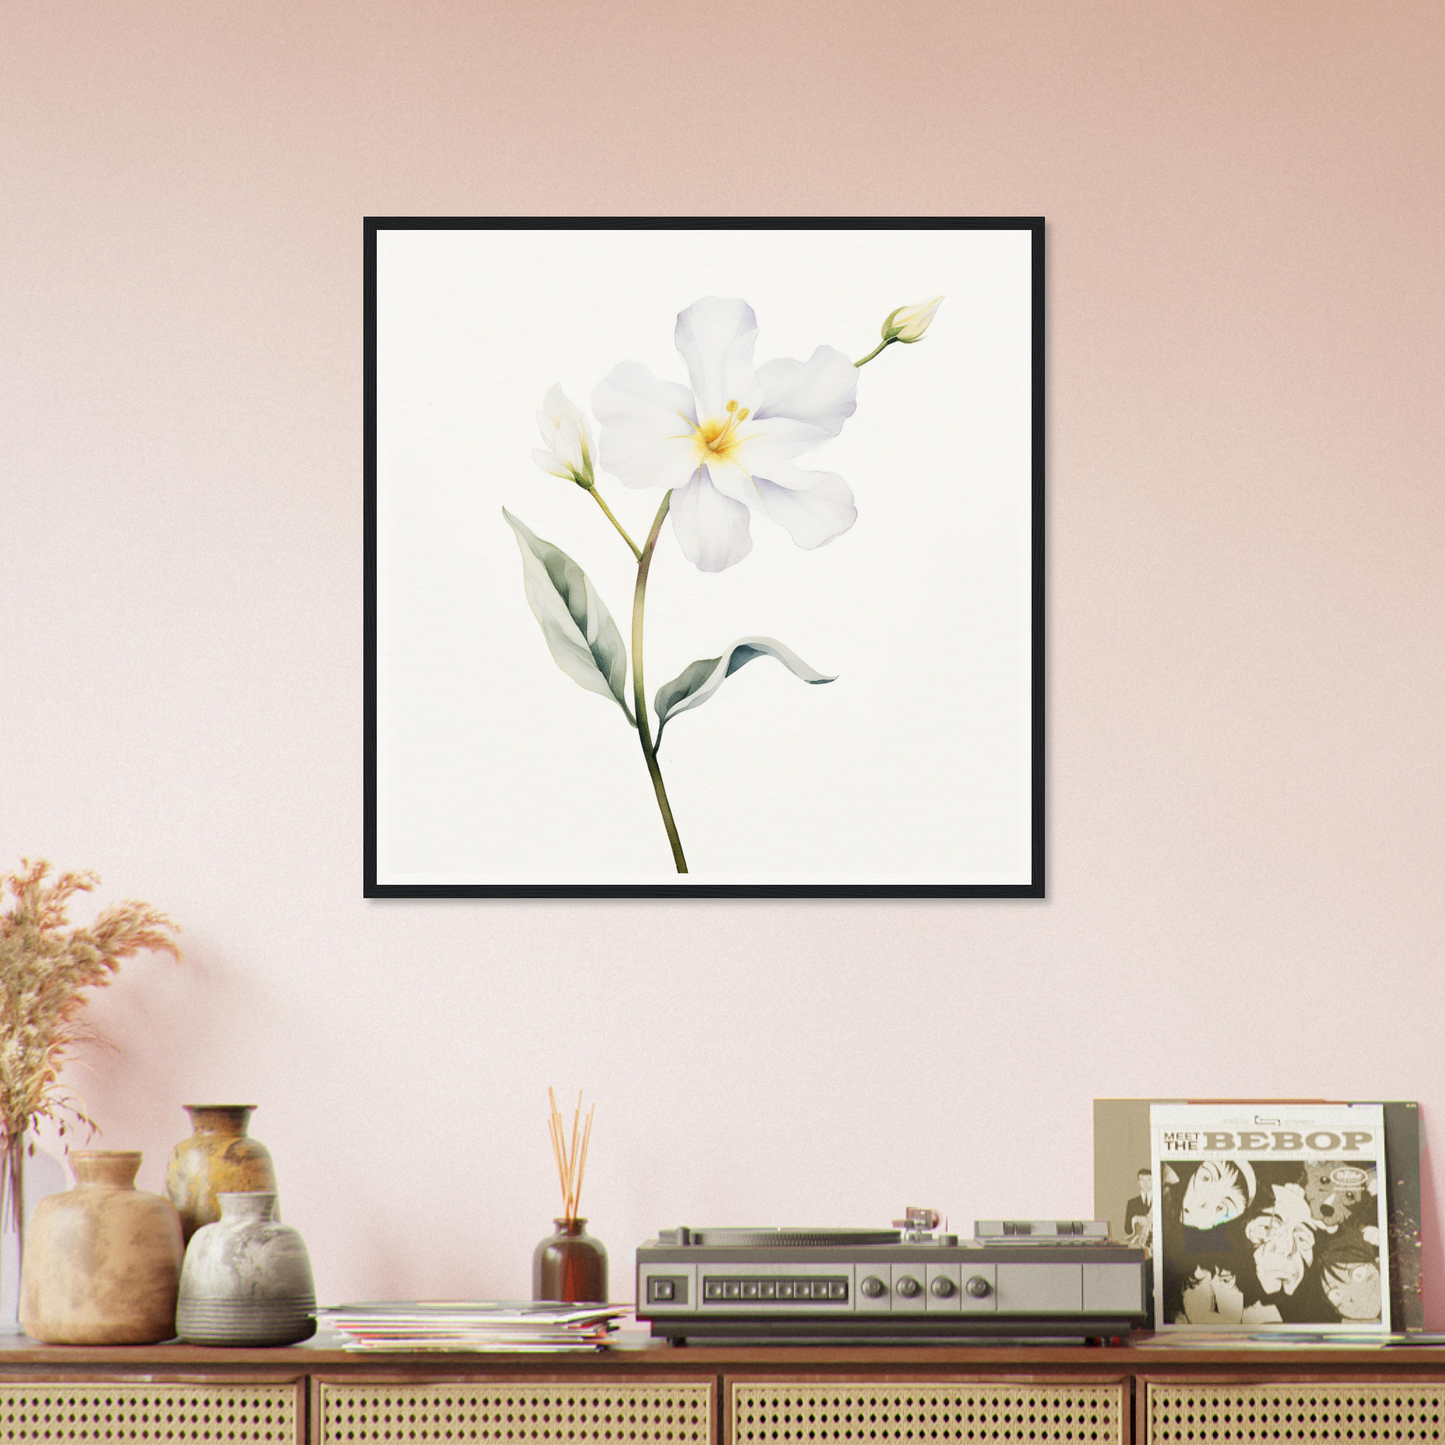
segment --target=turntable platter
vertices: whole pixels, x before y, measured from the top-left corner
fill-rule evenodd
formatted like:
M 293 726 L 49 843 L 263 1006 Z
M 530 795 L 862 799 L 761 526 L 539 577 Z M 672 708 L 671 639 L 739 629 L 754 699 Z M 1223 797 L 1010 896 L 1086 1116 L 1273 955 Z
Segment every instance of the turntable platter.
M 750 1228 L 691 1228 L 687 1230 L 687 1242 L 692 1245 L 716 1247 L 781 1248 L 849 1246 L 899 1243 L 899 1230 L 839 1229 L 810 1229 L 754 1227 Z

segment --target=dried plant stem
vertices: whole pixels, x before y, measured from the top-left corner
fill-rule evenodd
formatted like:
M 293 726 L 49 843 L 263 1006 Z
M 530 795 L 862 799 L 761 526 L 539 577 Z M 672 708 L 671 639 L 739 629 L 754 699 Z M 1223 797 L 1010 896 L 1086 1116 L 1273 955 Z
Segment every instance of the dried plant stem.
M 585 1169 L 590 1136 L 595 1108 L 595 1104 L 589 1107 L 582 1143 L 581 1150 L 575 1181 L 574 1212 L 580 1196 Z
M 19 872 L 0 875 L 0 893 L 12 905 L 0 911 L 0 1213 L 18 1234 L 23 1228 L 23 1163 L 26 1134 L 38 1120 L 49 1119 L 65 1134 L 67 1121 L 95 1131 L 82 1102 L 62 1088 L 60 1078 L 73 1047 L 98 1038 L 80 1018 L 91 989 L 109 985 L 123 960 L 141 951 L 163 951 L 179 957 L 172 935 L 179 930 L 172 920 L 151 906 L 129 900 L 102 910 L 89 927 L 68 927 L 68 902 L 78 892 L 90 892 L 100 880 L 92 873 L 62 873 L 49 883 L 50 863 L 22 859 Z
M 579 1091 L 569 1138 L 561 1113 L 557 1106 L 553 1089 L 549 1087 L 549 1130 L 563 1198 L 563 1218 L 568 1225 L 576 1223 L 595 1105 L 590 1105 L 584 1124 L 581 1114 L 582 1095 Z

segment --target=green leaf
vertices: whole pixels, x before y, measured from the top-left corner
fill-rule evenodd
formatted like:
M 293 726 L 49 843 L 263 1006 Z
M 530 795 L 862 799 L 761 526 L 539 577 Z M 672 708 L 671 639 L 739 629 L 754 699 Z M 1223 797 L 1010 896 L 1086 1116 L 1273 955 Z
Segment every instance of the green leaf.
M 720 656 L 693 662 L 679 676 L 658 689 L 654 704 L 659 719 L 657 737 L 659 747 L 663 729 L 670 718 L 700 705 L 711 697 L 727 677 L 758 656 L 772 656 L 800 679 L 811 684 L 828 683 L 836 678 L 818 673 L 788 648 L 773 639 L 762 637 L 747 637 L 736 642 Z
M 627 661 L 622 635 L 592 583 L 580 566 L 559 548 L 537 536 L 504 508 L 504 516 L 516 534 L 522 555 L 526 598 L 542 629 L 547 646 L 561 670 L 584 688 L 616 700 L 631 725 L 636 725 L 626 701 Z

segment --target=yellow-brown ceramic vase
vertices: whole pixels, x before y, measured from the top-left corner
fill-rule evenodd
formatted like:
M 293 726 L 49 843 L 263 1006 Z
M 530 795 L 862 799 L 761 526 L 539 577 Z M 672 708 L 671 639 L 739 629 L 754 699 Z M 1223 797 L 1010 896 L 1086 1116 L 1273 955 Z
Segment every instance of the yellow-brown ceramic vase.
M 179 1214 L 186 1242 L 201 1226 L 216 1222 L 222 1217 L 217 1196 L 223 1192 L 276 1192 L 277 1186 L 274 1165 L 266 1146 L 248 1136 L 246 1130 L 255 1105 L 184 1105 L 194 1127 L 193 1135 L 176 1146 L 169 1160 L 166 1177 L 166 1192 Z
M 74 1188 L 38 1202 L 27 1229 L 21 1275 L 20 1325 L 28 1336 L 47 1343 L 77 1345 L 150 1344 L 173 1337 L 179 1280 L 184 1250 L 179 1217 L 168 1199 L 133 1187 L 142 1156 L 136 1151 L 76 1151 L 69 1156 L 77 1180 Z

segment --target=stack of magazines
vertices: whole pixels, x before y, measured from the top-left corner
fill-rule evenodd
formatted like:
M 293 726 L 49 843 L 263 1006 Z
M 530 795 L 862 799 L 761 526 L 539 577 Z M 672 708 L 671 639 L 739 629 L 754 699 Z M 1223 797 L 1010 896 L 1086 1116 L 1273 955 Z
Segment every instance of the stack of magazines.
M 345 1337 L 345 1348 L 366 1351 L 440 1351 L 555 1352 L 595 1350 L 606 1346 L 618 1319 L 630 1314 L 630 1306 L 538 1302 L 416 1301 L 382 1301 L 323 1308 L 316 1311 L 318 1325 L 335 1330 Z

